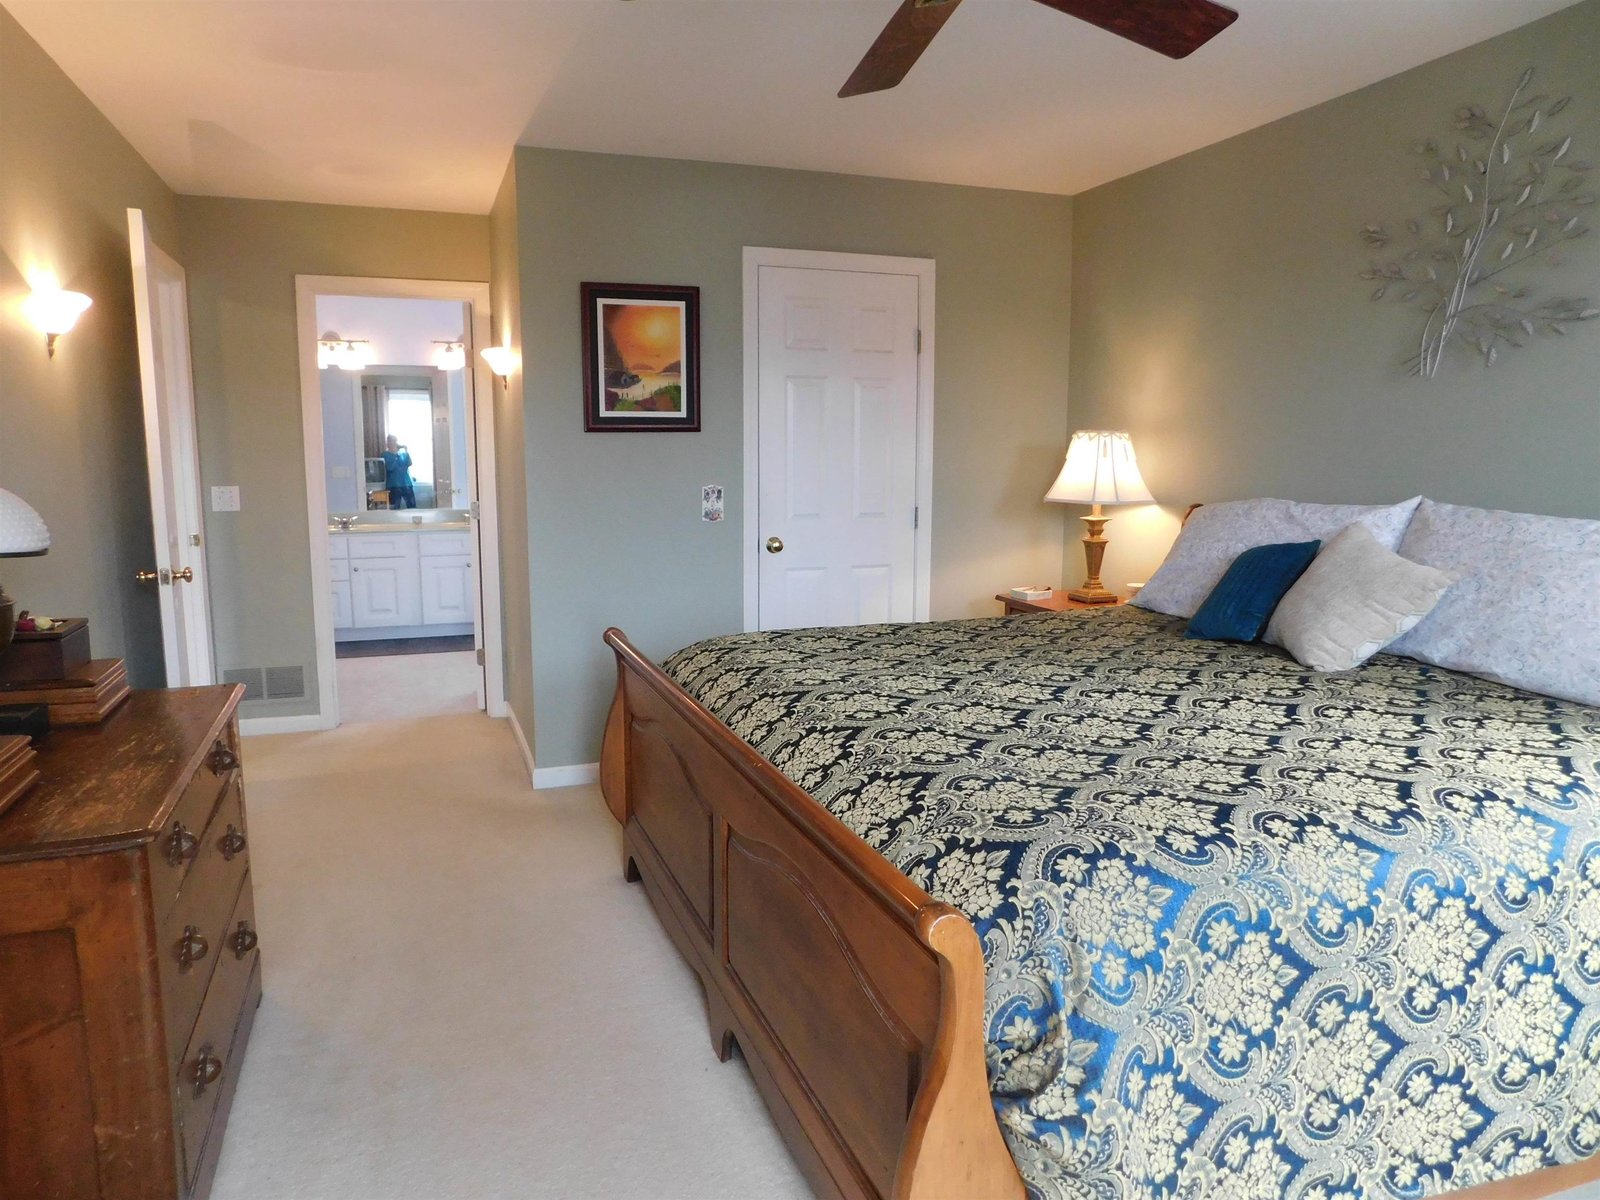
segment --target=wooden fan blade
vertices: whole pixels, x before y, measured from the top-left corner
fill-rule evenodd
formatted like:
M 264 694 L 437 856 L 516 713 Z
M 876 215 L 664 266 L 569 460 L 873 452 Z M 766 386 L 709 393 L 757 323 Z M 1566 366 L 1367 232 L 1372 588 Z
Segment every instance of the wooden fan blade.
M 1086 21 L 1112 33 L 1175 59 L 1186 57 L 1234 22 L 1238 13 L 1210 0 L 1036 0 L 1046 6 Z
M 925 0 L 904 0 L 837 95 L 841 98 L 893 88 L 903 79 L 959 4 L 960 0 L 930 3 Z

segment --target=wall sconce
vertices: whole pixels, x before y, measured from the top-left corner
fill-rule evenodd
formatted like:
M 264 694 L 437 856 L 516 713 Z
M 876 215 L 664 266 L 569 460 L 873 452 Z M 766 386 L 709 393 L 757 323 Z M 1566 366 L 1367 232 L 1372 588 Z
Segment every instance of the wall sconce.
M 47 355 L 53 359 L 57 338 L 72 329 L 81 315 L 92 303 L 91 298 L 82 293 L 52 288 L 34 289 L 21 305 L 25 316 L 46 337 Z
M 436 349 L 434 359 L 436 367 L 443 371 L 453 371 L 463 369 L 466 363 L 466 351 L 464 342 L 460 340 L 435 340 Z
M 319 338 L 317 363 L 319 370 L 334 367 L 348 371 L 360 371 L 373 364 L 374 356 L 370 341 L 363 339 L 354 340 L 341 338 L 336 331 L 327 331 Z
M 509 346 L 490 346 L 481 351 L 481 356 L 495 375 L 502 379 L 506 378 L 516 369 L 520 362 L 520 355 Z

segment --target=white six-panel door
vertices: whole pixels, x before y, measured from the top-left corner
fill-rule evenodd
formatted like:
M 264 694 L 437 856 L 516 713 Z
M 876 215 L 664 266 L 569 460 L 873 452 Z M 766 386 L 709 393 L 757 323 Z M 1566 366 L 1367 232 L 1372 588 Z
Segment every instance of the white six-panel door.
M 757 404 L 759 572 L 758 625 L 762 630 L 912 620 L 916 557 L 919 281 L 916 274 L 762 266 L 757 270 Z

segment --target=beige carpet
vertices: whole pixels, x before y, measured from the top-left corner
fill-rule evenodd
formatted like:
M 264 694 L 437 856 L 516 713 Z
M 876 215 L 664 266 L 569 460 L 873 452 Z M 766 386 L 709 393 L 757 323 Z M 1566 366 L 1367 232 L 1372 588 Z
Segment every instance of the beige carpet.
M 481 672 L 473 651 L 336 659 L 340 716 L 342 724 L 359 724 L 455 714 L 470 714 L 478 711 L 477 690 Z
M 265 994 L 242 1075 L 214 1193 L 215 1200 L 486 1200 L 534 1197 L 712 1200 L 809 1196 L 741 1062 L 717 1063 L 712 1051 L 698 985 L 671 946 L 639 888 L 620 879 L 618 832 L 594 788 L 532 792 L 507 726 L 477 714 L 246 740 L 244 753 Z

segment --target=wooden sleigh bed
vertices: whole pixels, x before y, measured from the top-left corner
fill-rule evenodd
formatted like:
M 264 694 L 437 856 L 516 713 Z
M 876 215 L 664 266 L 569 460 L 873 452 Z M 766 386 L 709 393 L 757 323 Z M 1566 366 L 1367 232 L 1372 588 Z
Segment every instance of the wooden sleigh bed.
M 1024 1183 L 999 1129 L 986 1075 L 983 1018 L 985 963 L 977 932 L 965 915 L 928 895 L 734 733 L 613 628 L 604 637 L 617 656 L 618 684 L 605 729 L 600 781 L 607 804 L 622 827 L 626 877 L 642 882 L 656 912 L 704 986 L 713 1048 L 725 1061 L 736 1041 L 780 1129 L 818 1195 L 906 1200 L 1011 1200 L 1025 1195 Z M 1600 1179 L 1600 1157 L 1455 1193 L 1470 1200 L 1532 1200 Z

